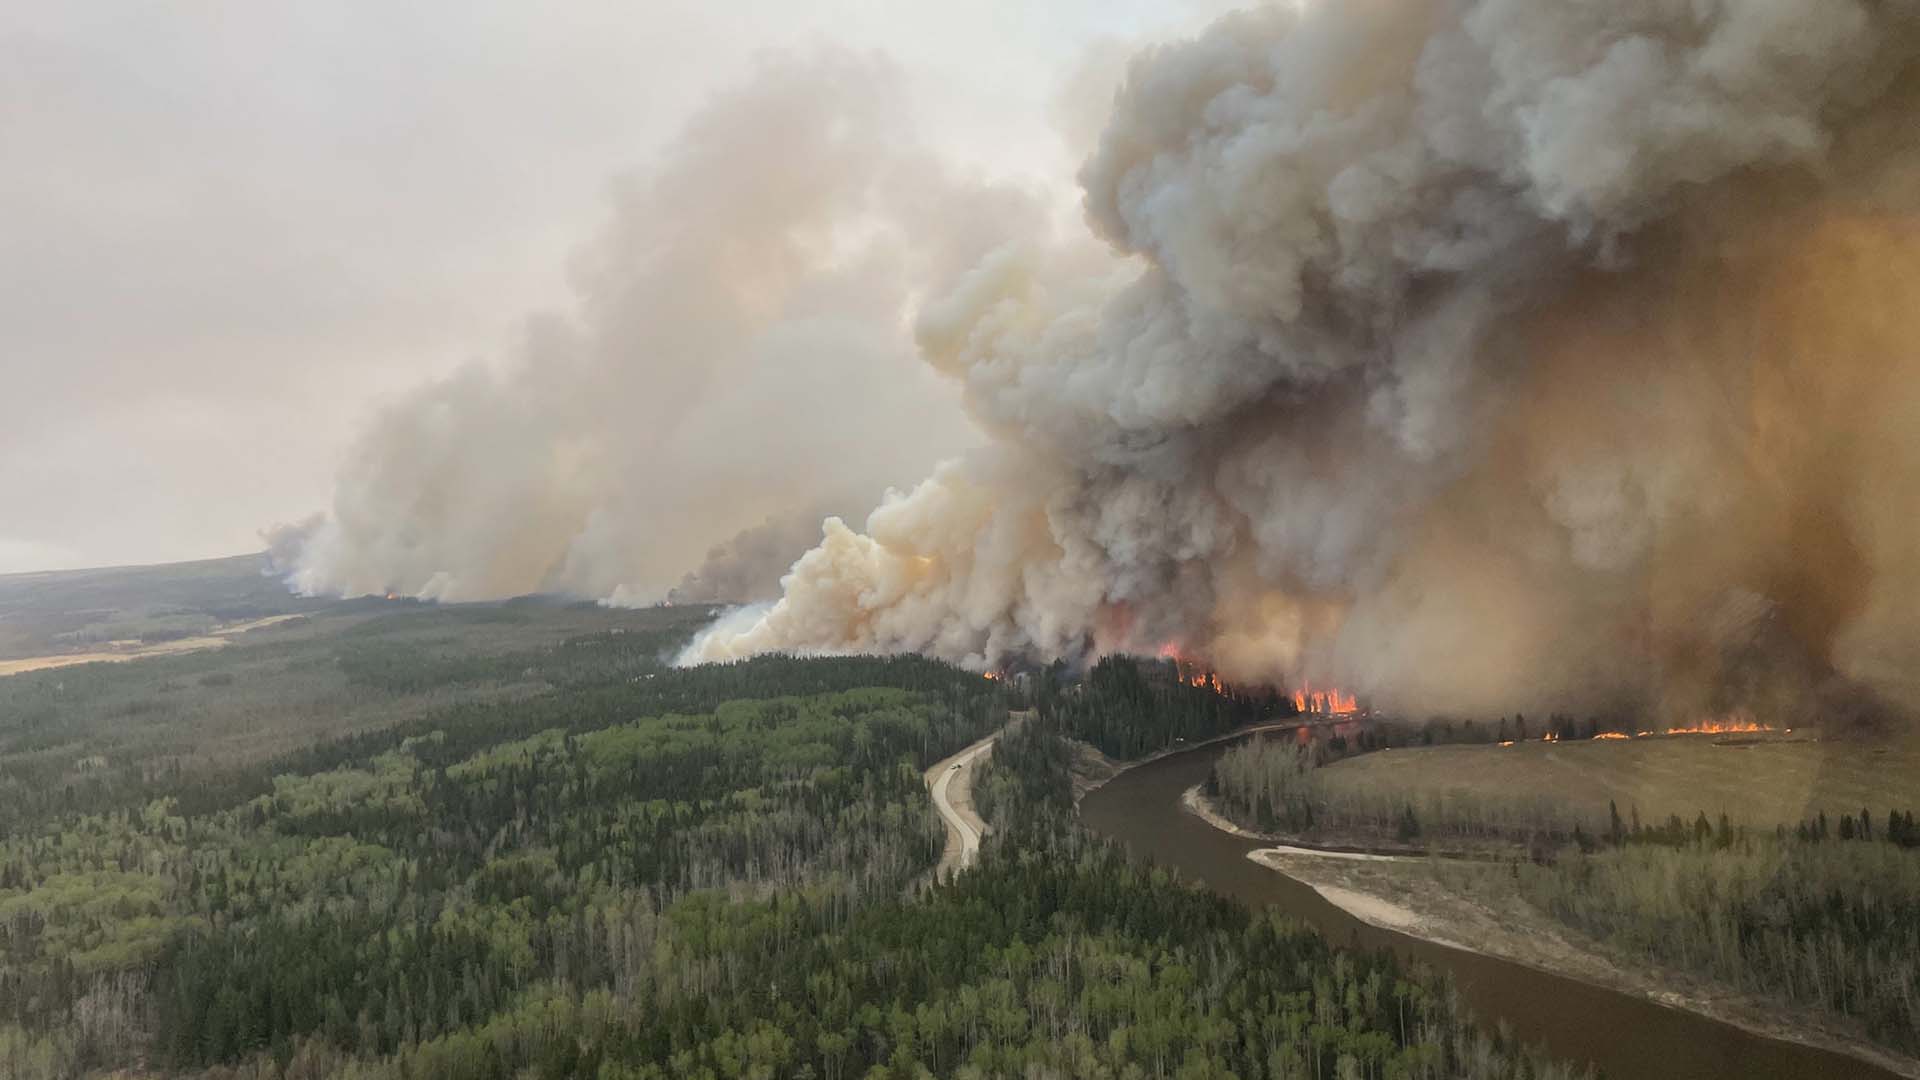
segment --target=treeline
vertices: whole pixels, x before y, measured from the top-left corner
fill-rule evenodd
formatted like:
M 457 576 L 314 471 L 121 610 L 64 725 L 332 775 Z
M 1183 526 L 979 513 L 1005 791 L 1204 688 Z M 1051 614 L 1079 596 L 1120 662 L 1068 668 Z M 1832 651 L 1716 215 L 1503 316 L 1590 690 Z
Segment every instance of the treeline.
M 1732 846 L 1748 834 L 1746 826 L 1733 824 L 1724 812 L 1715 824 L 1701 811 L 1690 824 L 1671 814 L 1665 822 L 1653 825 L 1642 824 L 1637 809 L 1632 810 L 1630 820 L 1622 818 L 1616 802 L 1609 802 L 1609 828 L 1599 839 L 1617 845 L 1661 845 L 1672 847 L 1703 845 L 1724 849 Z M 1826 811 L 1798 823 L 1791 831 L 1783 824 L 1774 828 L 1775 838 L 1783 842 L 1791 839 L 1803 844 L 1829 841 L 1883 841 L 1900 848 L 1920 848 L 1920 829 L 1916 829 L 1913 811 L 1887 810 L 1883 827 L 1875 827 L 1873 812 L 1863 807 L 1858 816 L 1839 814 L 1837 826 L 1832 824 Z M 1584 850 L 1593 850 L 1597 842 L 1576 829 L 1574 838 Z
M 969 717 L 961 721 L 936 718 L 917 754 L 950 747 L 955 724 L 971 724 L 980 714 L 1005 714 L 1002 691 L 992 682 L 943 663 L 916 656 L 804 658 L 773 654 L 730 663 L 678 669 L 661 668 L 615 679 L 581 680 L 539 697 L 511 702 L 493 701 L 454 706 L 422 720 L 325 742 L 289 755 L 273 764 L 283 772 L 310 773 L 368 757 L 429 735 L 436 737 L 427 753 L 430 765 L 450 764 L 484 748 L 545 731 L 580 732 L 594 730 L 622 717 L 709 713 L 727 702 L 813 695 L 867 687 L 891 688 L 925 696 L 941 704 L 941 718 Z
M 1309 740 L 1273 737 L 1251 740 L 1224 752 L 1209 775 L 1204 792 L 1223 814 L 1241 826 L 1262 833 L 1284 832 L 1310 839 L 1330 839 L 1344 842 L 1408 844 L 1421 839 L 1460 839 L 1555 843 L 1582 837 L 1581 825 L 1558 800 L 1454 791 L 1415 800 L 1395 791 L 1333 787 L 1322 782 L 1318 770 L 1359 747 L 1366 736 L 1364 730 L 1353 745 L 1341 736 Z
M 1701 811 L 1691 822 L 1673 814 L 1663 821 L 1643 823 L 1636 806 L 1623 816 L 1616 801 L 1609 801 L 1607 826 L 1590 828 L 1583 815 L 1553 797 L 1478 793 L 1464 788 L 1410 795 L 1387 789 L 1360 789 L 1322 784 L 1317 770 L 1343 758 L 1349 748 L 1344 739 L 1267 738 L 1250 740 L 1223 753 L 1208 776 L 1205 791 L 1218 810 L 1239 825 L 1252 830 L 1365 841 L 1419 837 L 1495 841 L 1528 846 L 1536 856 L 1550 858 L 1557 849 L 1571 845 L 1589 853 L 1607 845 L 1729 846 L 1749 834 L 1747 827 L 1732 823 L 1724 812 L 1714 821 Z M 1913 810 L 1889 809 L 1879 814 L 1863 807 L 1858 815 L 1842 814 L 1832 821 L 1825 811 L 1790 828 L 1783 824 L 1771 830 L 1779 841 L 1882 841 L 1901 848 L 1920 848 L 1920 832 Z
M 1225 751 L 1217 760 L 1206 784 L 1206 793 L 1220 811 L 1239 825 L 1260 832 L 1309 833 L 1315 829 L 1325 795 L 1314 774 L 1321 751 L 1318 743 L 1300 744 L 1290 739 L 1255 738 Z
M 1079 681 L 1071 681 L 1060 664 L 1044 671 L 1035 681 L 1035 704 L 1039 715 L 1115 759 L 1131 760 L 1183 741 L 1196 741 L 1226 732 L 1240 725 L 1295 714 L 1292 702 L 1269 687 L 1255 692 L 1192 686 L 1180 679 L 1175 664 L 1115 655 L 1103 658 Z
M 1619 715 L 1578 717 L 1558 712 L 1529 719 L 1524 713 L 1480 719 L 1439 716 L 1420 721 L 1370 716 L 1366 727 L 1356 735 L 1352 748 L 1360 751 L 1400 747 L 1452 745 L 1477 745 L 1545 739 L 1564 742 L 1584 741 L 1605 737 L 1632 736 L 1641 733 L 1631 716 Z
M 1620 951 L 1712 978 L 1745 992 L 1857 1022 L 1875 1039 L 1906 1054 L 1920 1054 L 1920 856 L 1895 844 L 1804 842 L 1771 834 L 1749 835 L 1735 829 L 1724 843 L 1717 833 L 1683 842 L 1608 847 L 1590 854 L 1572 848 L 1548 864 L 1524 863 L 1517 868 L 1523 896 L 1544 911 Z
M 1828 816 L 1823 812 L 1815 818 L 1800 822 L 1795 829 L 1795 837 L 1804 842 L 1824 841 L 1831 835 L 1840 840 L 1872 841 L 1879 839 L 1903 848 L 1920 847 L 1920 826 L 1916 826 L 1914 810 L 1888 810 L 1882 827 L 1876 829 L 1873 814 L 1863 807 L 1857 818 L 1849 814 L 1840 815 L 1837 826 L 1830 833 Z
M 213 813 L 267 793 L 276 775 L 306 775 L 335 769 L 438 732 L 445 738 L 428 763 L 443 765 L 486 746 L 548 729 L 588 730 L 622 717 L 710 711 L 726 700 L 822 693 L 862 686 L 892 687 L 939 697 L 946 715 L 971 715 L 1004 707 L 1004 689 L 955 667 L 914 656 L 799 659 L 781 654 L 689 669 L 668 668 L 659 660 L 663 641 L 682 639 L 678 631 L 587 635 L 546 651 L 422 660 L 431 673 L 459 669 L 476 682 L 516 681 L 543 688 L 531 695 L 463 700 L 422 710 L 408 697 L 393 697 L 393 712 L 413 718 L 397 723 L 387 717 L 361 731 L 324 738 L 263 761 L 183 763 L 173 748 L 129 757 L 120 735 L 92 713 L 79 731 L 64 719 L 106 688 L 125 680 L 125 671 L 96 672 L 94 665 L 54 682 L 49 672 L 0 680 L 0 751 L 16 751 L 0 760 L 0 839 L 34 830 L 53 820 L 128 811 L 171 797 L 188 817 Z M 351 668 L 374 654 L 419 657 L 418 647 L 401 642 L 372 643 L 378 636 L 362 626 L 320 661 Z M 483 608 L 459 612 L 455 626 L 486 626 L 520 613 Z M 153 664 L 180 664 L 183 673 L 219 673 L 216 653 Z M 19 752 L 33 733 L 73 748 L 60 756 Z M 22 717 L 5 714 L 6 692 L 13 691 L 36 709 Z M 366 624 L 378 628 L 426 618 L 426 613 L 409 613 Z M 22 730 L 10 747 L 5 742 L 9 719 Z M 929 732 L 928 745 L 945 745 L 947 731 Z M 15 685 L 24 678 L 45 682 L 30 693 Z M 404 675 L 385 682 L 389 689 L 407 685 Z M 303 654 L 271 646 L 258 652 Z

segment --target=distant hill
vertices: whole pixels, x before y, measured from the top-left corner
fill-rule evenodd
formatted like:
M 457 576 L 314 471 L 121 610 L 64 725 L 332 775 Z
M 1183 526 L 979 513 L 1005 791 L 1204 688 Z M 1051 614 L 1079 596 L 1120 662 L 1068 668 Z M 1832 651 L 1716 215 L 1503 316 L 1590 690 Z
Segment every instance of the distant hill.
M 265 552 L 232 557 L 152 566 L 134 566 L 0 575 L 0 660 L 81 650 L 110 641 L 150 640 L 203 632 L 223 623 L 317 610 L 327 603 L 293 596 L 277 578 L 268 576 Z

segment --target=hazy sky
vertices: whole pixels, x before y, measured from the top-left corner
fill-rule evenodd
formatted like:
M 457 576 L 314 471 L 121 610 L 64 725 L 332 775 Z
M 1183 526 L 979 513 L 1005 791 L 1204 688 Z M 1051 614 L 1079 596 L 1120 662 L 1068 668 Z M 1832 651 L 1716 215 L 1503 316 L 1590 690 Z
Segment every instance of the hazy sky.
M 464 1 L 404 4 L 18 4 L 0 8 L 0 516 L 0 572 L 203 557 L 257 549 L 259 528 L 325 507 L 339 456 L 373 405 L 463 362 L 497 357 L 527 314 L 566 305 L 568 255 L 601 221 L 613 179 L 647 166 L 650 153 L 701 99 L 741 77 L 758 51 L 839 45 L 885 52 L 907 71 L 927 143 L 986 172 L 1069 183 L 1075 162 L 1056 133 L 1065 85 L 1120 41 L 1194 22 L 1219 3 L 1082 0 L 940 4 L 842 0 L 530 5 Z

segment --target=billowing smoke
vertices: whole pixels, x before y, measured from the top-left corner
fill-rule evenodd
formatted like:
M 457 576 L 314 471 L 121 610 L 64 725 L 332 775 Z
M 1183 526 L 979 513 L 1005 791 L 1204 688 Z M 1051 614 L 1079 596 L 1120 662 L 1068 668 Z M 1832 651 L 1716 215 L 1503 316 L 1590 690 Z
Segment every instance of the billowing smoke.
M 774 601 L 781 595 L 781 580 L 797 559 L 817 542 L 821 533 L 821 521 L 835 513 L 825 509 L 816 509 L 778 516 L 772 516 L 711 548 L 700 566 L 687 573 L 667 597 L 674 603 L 748 604 Z
M 757 619 L 728 621 L 694 644 L 687 661 L 773 650 L 925 651 L 987 668 L 1010 660 L 1177 646 L 1234 677 L 1338 680 L 1389 706 L 1433 710 L 1654 704 L 1674 712 L 1805 707 L 1809 693 L 1836 680 L 1913 702 L 1920 617 L 1920 115 L 1912 65 L 1920 50 L 1920 5 L 1902 0 L 1357 0 L 1263 7 L 1136 58 L 1081 182 L 1100 254 L 1013 237 L 920 310 L 916 336 L 926 362 L 958 383 L 991 444 L 945 463 L 910 493 L 887 498 L 858 533 L 835 519 L 786 580 L 784 597 Z
M 275 558 L 297 589 L 314 593 L 397 593 L 447 600 L 473 600 L 552 590 L 639 604 L 662 598 L 720 538 L 804 511 L 814 515 L 805 537 L 782 540 L 784 563 L 696 573 L 686 587 L 720 599 L 762 593 L 819 535 L 820 506 L 870 510 L 889 486 L 913 483 L 938 460 L 978 441 L 948 386 L 914 359 L 910 316 L 919 292 L 971 265 L 1001 236 L 1038 230 L 1042 214 L 1031 196 L 959 177 L 916 141 L 897 72 L 871 58 L 831 54 L 803 59 L 767 59 L 746 86 L 712 100 L 665 150 L 657 167 L 618 191 L 611 220 L 574 266 L 579 302 L 573 314 L 535 319 L 500 363 L 472 365 L 382 410 L 348 453 L 326 521 L 277 534 Z M 783 556 L 750 540 L 735 553 L 762 562 Z
M 298 572 L 300 560 L 310 541 L 325 527 L 326 519 L 324 514 L 315 514 L 296 522 L 279 523 L 260 531 L 260 538 L 265 546 L 266 563 L 262 573 L 274 577 L 286 578 Z

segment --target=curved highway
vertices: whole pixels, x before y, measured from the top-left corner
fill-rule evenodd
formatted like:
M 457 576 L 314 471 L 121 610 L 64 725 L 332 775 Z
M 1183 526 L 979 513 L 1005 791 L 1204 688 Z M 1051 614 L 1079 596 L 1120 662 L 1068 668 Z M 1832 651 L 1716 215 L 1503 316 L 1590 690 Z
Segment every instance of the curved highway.
M 973 808 L 971 796 L 973 766 L 989 754 L 998 737 L 998 732 L 970 745 L 956 754 L 941 761 L 927 771 L 925 777 L 935 808 L 947 826 L 947 847 L 935 872 L 935 880 L 944 880 L 975 862 L 986 825 Z

